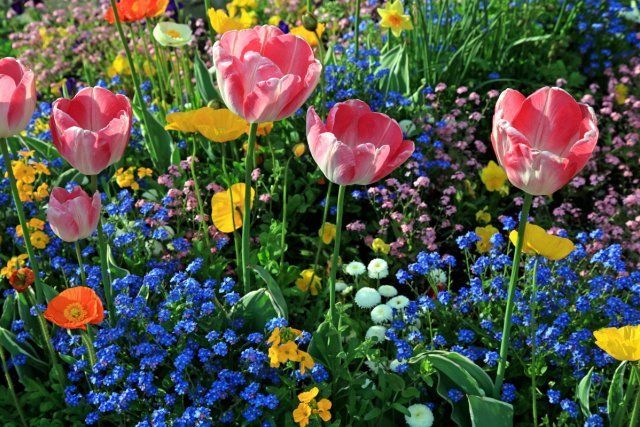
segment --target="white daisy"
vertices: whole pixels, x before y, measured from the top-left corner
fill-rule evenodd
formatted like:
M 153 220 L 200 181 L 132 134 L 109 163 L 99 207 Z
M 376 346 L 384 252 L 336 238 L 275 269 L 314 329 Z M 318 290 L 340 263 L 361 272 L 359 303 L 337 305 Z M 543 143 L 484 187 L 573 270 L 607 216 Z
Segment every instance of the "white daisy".
M 410 411 L 410 416 L 405 415 L 405 420 L 409 427 L 431 427 L 434 422 L 434 417 L 432 412 L 429 407 L 423 404 L 415 404 L 406 408 Z
M 335 288 L 336 292 L 340 292 L 344 291 L 347 287 L 347 285 L 344 281 L 338 280 L 335 284 Z
M 409 302 L 410 302 L 408 298 L 402 295 L 400 295 L 390 299 L 386 304 L 392 308 L 400 310 L 403 309 L 408 306 Z
M 380 304 L 373 308 L 371 312 L 371 318 L 373 322 L 378 324 L 391 321 L 393 318 L 393 313 L 392 308 L 385 304 Z
M 355 301 L 358 306 L 362 308 L 372 308 L 381 303 L 381 297 L 377 290 L 369 287 L 363 287 L 357 291 L 355 297 Z
M 383 285 L 378 288 L 378 292 L 384 297 L 390 298 L 396 296 L 398 293 L 397 289 L 393 286 L 389 285 Z
M 374 325 L 369 328 L 366 333 L 365 337 L 368 339 L 372 338 L 376 338 L 377 342 L 381 342 L 385 340 L 386 339 L 385 335 L 387 328 L 383 326 L 378 325 Z
M 447 279 L 446 273 L 443 270 L 439 269 L 433 269 L 429 274 L 431 279 L 436 283 L 446 283 Z
M 374 258 L 376 259 L 371 260 L 367 267 L 368 272 L 370 278 L 375 279 L 382 279 L 388 276 L 388 265 L 385 260 L 378 258 Z
M 363 263 L 356 261 L 352 261 L 354 262 L 351 262 L 345 266 L 345 272 L 350 275 L 356 277 L 361 275 L 366 271 L 366 267 Z

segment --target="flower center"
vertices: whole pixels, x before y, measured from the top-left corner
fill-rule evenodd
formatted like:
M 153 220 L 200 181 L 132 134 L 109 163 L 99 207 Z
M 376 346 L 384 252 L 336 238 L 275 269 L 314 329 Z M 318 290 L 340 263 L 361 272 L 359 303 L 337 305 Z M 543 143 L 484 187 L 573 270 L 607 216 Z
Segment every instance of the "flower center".
M 72 303 L 67 306 L 64 310 L 63 314 L 66 319 L 73 322 L 80 321 L 84 320 L 87 314 L 87 313 L 83 306 L 79 303 Z
M 402 25 L 402 18 L 400 15 L 396 14 L 390 14 L 388 17 L 390 23 L 392 27 L 398 27 Z
M 174 30 L 168 30 L 165 34 L 174 39 L 178 39 L 182 36 L 181 35 L 178 31 Z

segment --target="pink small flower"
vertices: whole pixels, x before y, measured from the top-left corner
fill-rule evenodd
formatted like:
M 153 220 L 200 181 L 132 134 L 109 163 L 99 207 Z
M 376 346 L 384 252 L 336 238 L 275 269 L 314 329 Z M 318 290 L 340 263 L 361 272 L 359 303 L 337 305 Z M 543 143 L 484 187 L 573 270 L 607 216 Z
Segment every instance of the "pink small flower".
M 19 61 L 13 58 L 4 58 L 0 60 L 0 138 L 5 138 L 16 135 L 23 131 L 27 126 L 32 116 L 36 106 L 36 90 L 34 73 L 30 70 L 26 69 Z
M 96 229 L 100 217 L 101 207 L 101 203 L 100 194 L 96 191 L 91 198 L 81 187 L 77 186 L 71 192 L 67 192 L 64 188 L 57 187 L 52 190 L 47 211 L 47 219 L 53 232 L 64 241 L 68 242 L 72 242 L 89 237 Z

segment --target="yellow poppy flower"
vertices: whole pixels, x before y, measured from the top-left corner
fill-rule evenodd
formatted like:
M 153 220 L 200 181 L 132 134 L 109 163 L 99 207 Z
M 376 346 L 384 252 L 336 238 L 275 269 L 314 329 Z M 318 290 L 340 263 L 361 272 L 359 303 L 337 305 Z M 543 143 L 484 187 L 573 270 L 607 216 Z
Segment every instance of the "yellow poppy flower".
M 245 183 L 236 183 L 227 190 L 216 193 L 212 199 L 212 220 L 217 229 L 224 233 L 230 233 L 242 227 L 244 211 L 244 203 Z M 251 187 L 251 207 L 255 196 L 255 190 Z
M 300 427 L 306 427 L 309 423 L 309 418 L 312 412 L 311 408 L 308 404 L 304 403 L 300 403 L 297 408 L 293 412 L 293 418 L 295 422 L 299 424 Z
M 108 77 L 112 78 L 116 76 L 127 76 L 131 74 L 130 67 L 128 61 L 125 56 L 121 55 L 117 55 L 108 69 L 107 72 Z
M 372 249 L 375 251 L 373 252 L 387 254 L 390 252 L 390 245 L 386 243 L 380 238 L 375 238 L 372 243 Z
M 525 229 L 524 241 L 522 249 L 525 254 L 537 254 L 551 260 L 557 261 L 565 258 L 574 250 L 575 246 L 571 240 L 557 236 L 549 234 L 541 227 L 535 224 L 527 223 Z M 510 240 L 515 246 L 517 243 L 517 231 L 513 230 L 509 236 Z
M 300 402 L 305 403 L 309 403 L 313 401 L 318 394 L 320 390 L 316 387 L 314 387 L 308 391 L 298 394 L 298 398 Z
M 248 131 L 248 124 L 246 121 L 229 110 L 225 108 L 215 110 L 209 107 L 204 107 L 196 110 L 185 112 L 171 113 L 166 118 L 168 124 L 165 127 L 166 130 L 173 130 L 190 133 L 193 132 L 198 132 L 210 141 L 217 142 L 226 142 L 235 140 Z
M 493 235 L 498 233 L 500 231 L 492 225 L 488 225 L 484 227 L 475 227 L 475 233 L 481 240 L 476 243 L 476 248 L 479 253 L 485 253 L 491 250 L 492 246 L 490 240 Z
M 321 280 L 319 276 L 315 274 L 313 269 L 307 269 L 300 272 L 300 276 L 295 283 L 296 285 L 301 291 L 306 292 L 310 291 L 311 295 L 318 295 L 319 290 L 321 287 Z
M 615 359 L 622 361 L 636 361 L 640 360 L 640 325 L 635 326 L 626 326 L 619 328 L 604 328 L 594 332 L 594 336 L 596 339 L 596 345 L 597 345 Z
M 499 191 L 505 186 L 507 179 L 506 171 L 494 161 L 490 161 L 486 167 L 482 169 L 480 176 L 481 180 L 489 192 Z
M 253 20 L 246 10 L 242 10 L 240 17 L 236 16 L 236 13 L 229 12 L 229 15 L 224 9 L 215 9 L 211 8 L 208 12 L 208 16 L 212 27 L 217 34 L 223 34 L 228 31 L 235 30 L 240 30 L 250 28 Z
M 336 228 L 335 224 L 334 224 L 327 222 L 319 229 L 318 235 L 321 237 L 324 244 L 329 244 L 335 238 L 336 234 Z
M 290 33 L 300 37 L 304 39 L 310 46 L 314 47 L 318 45 L 318 39 L 321 39 L 325 29 L 325 25 L 322 23 L 318 23 L 315 33 L 306 29 L 301 25 L 290 29 Z
M 409 15 L 404 14 L 404 8 L 401 0 L 396 0 L 391 2 L 387 2 L 384 8 L 378 8 L 377 11 L 381 18 L 380 27 L 390 29 L 394 36 L 399 37 L 403 30 L 412 30 L 413 26 Z
M 323 421 L 327 422 L 331 420 L 331 415 L 330 410 L 332 406 L 332 402 L 325 398 L 317 402 L 317 409 L 313 411 L 313 412 L 318 414 Z

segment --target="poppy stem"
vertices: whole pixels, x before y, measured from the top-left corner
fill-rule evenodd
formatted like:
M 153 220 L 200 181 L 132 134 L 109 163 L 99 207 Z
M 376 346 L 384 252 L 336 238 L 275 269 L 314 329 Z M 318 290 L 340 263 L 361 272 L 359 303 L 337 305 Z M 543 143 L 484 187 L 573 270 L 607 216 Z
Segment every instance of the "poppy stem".
M 244 206 L 242 229 L 242 277 L 244 285 L 244 289 L 245 293 L 249 291 L 251 287 L 250 282 L 250 276 L 248 272 L 248 267 L 250 259 L 249 252 L 250 248 L 251 204 L 252 173 L 254 166 L 254 157 L 258 124 L 251 122 L 248 139 L 248 146 L 245 161 L 245 183 Z
M 81 283 L 86 286 L 86 276 L 84 266 L 83 264 L 81 250 L 78 241 L 74 242 L 74 243 L 77 260 L 81 279 Z
M 359 30 L 360 24 L 360 18 L 361 0 L 356 0 L 355 8 L 354 31 L 354 57 L 357 64 L 359 56 L 359 44 L 360 28 Z
M 60 364 L 58 364 L 57 355 L 52 344 L 46 321 L 35 299 L 30 290 L 25 292 L 30 303 L 37 314 L 38 323 L 40 327 L 45 346 L 47 350 L 54 371 L 58 377 L 60 384 L 64 386 L 65 382 L 65 374 Z
M 90 370 L 92 370 L 96 363 L 96 355 L 91 336 L 89 334 L 89 327 L 87 324 L 87 331 L 81 330 L 81 338 L 86 348 L 90 366 Z
M 494 388 L 494 395 L 499 398 L 506 370 L 507 362 L 507 357 L 509 349 L 513 309 L 514 309 L 514 296 L 519 274 L 519 269 L 525 230 L 530 208 L 532 204 L 533 196 L 526 192 L 519 222 L 517 243 L 514 254 L 510 279 L 508 287 L 507 300 L 505 310 L 503 329 L 500 348 L 499 361 Z
M 22 426 L 27 427 L 28 425 L 26 421 L 25 417 L 15 391 L 13 383 L 7 364 L 4 350 L 0 345 L 0 357 L 3 371 L 5 375 L 6 382 L 11 395 L 15 406 L 19 416 Z
M 330 320 L 337 329 L 339 321 L 338 323 L 339 318 L 336 305 L 336 291 L 335 289 L 341 240 L 343 215 L 344 211 L 344 204 L 346 188 L 344 185 L 340 185 L 338 195 L 336 221 L 336 231 L 333 254 L 331 264 L 329 288 L 330 292 Z
M 98 242 L 98 249 L 101 267 L 101 273 L 105 298 L 109 315 L 109 321 L 112 326 L 115 322 L 115 310 L 113 304 L 113 298 L 111 276 L 108 261 L 108 248 L 107 239 L 102 226 L 102 212 L 100 212 L 97 226 Z M 96 193 L 98 176 L 93 174 L 90 178 L 91 188 L 91 193 Z
M 636 389 L 636 395 L 629 425 L 631 426 L 635 426 L 640 424 L 640 383 L 639 381 L 639 385 Z M 637 363 L 632 363 L 632 372 L 635 373 L 636 379 L 640 380 L 640 370 L 638 367 Z
M 196 198 L 198 205 L 198 209 L 200 217 L 200 222 L 204 240 L 206 245 L 207 254 L 207 258 L 211 263 L 211 243 L 209 237 L 209 229 L 207 223 L 204 209 L 204 205 L 199 186 L 195 169 L 197 145 L 196 137 L 192 137 L 192 155 L 189 164 L 191 175 L 193 181 Z
M 7 138 L 0 141 L 0 148 L 4 162 L 5 168 L 9 179 L 12 197 L 16 208 L 16 211 L 22 231 L 24 243 L 29 259 L 31 268 L 34 272 L 36 297 L 37 301 L 43 301 L 43 294 L 40 278 L 38 264 L 33 247 L 31 243 L 30 234 L 24 212 L 23 206 L 17 186 L 17 181 L 14 174 L 8 148 L 9 142 Z
M 323 237 L 324 233 L 324 229 L 326 222 L 329 210 L 329 205 L 333 182 L 329 181 L 326 194 L 321 227 L 319 235 L 318 240 L 317 248 L 314 261 L 314 272 L 309 283 L 313 283 L 314 278 L 317 274 L 317 271 L 319 267 L 319 260 L 322 249 L 324 245 Z

